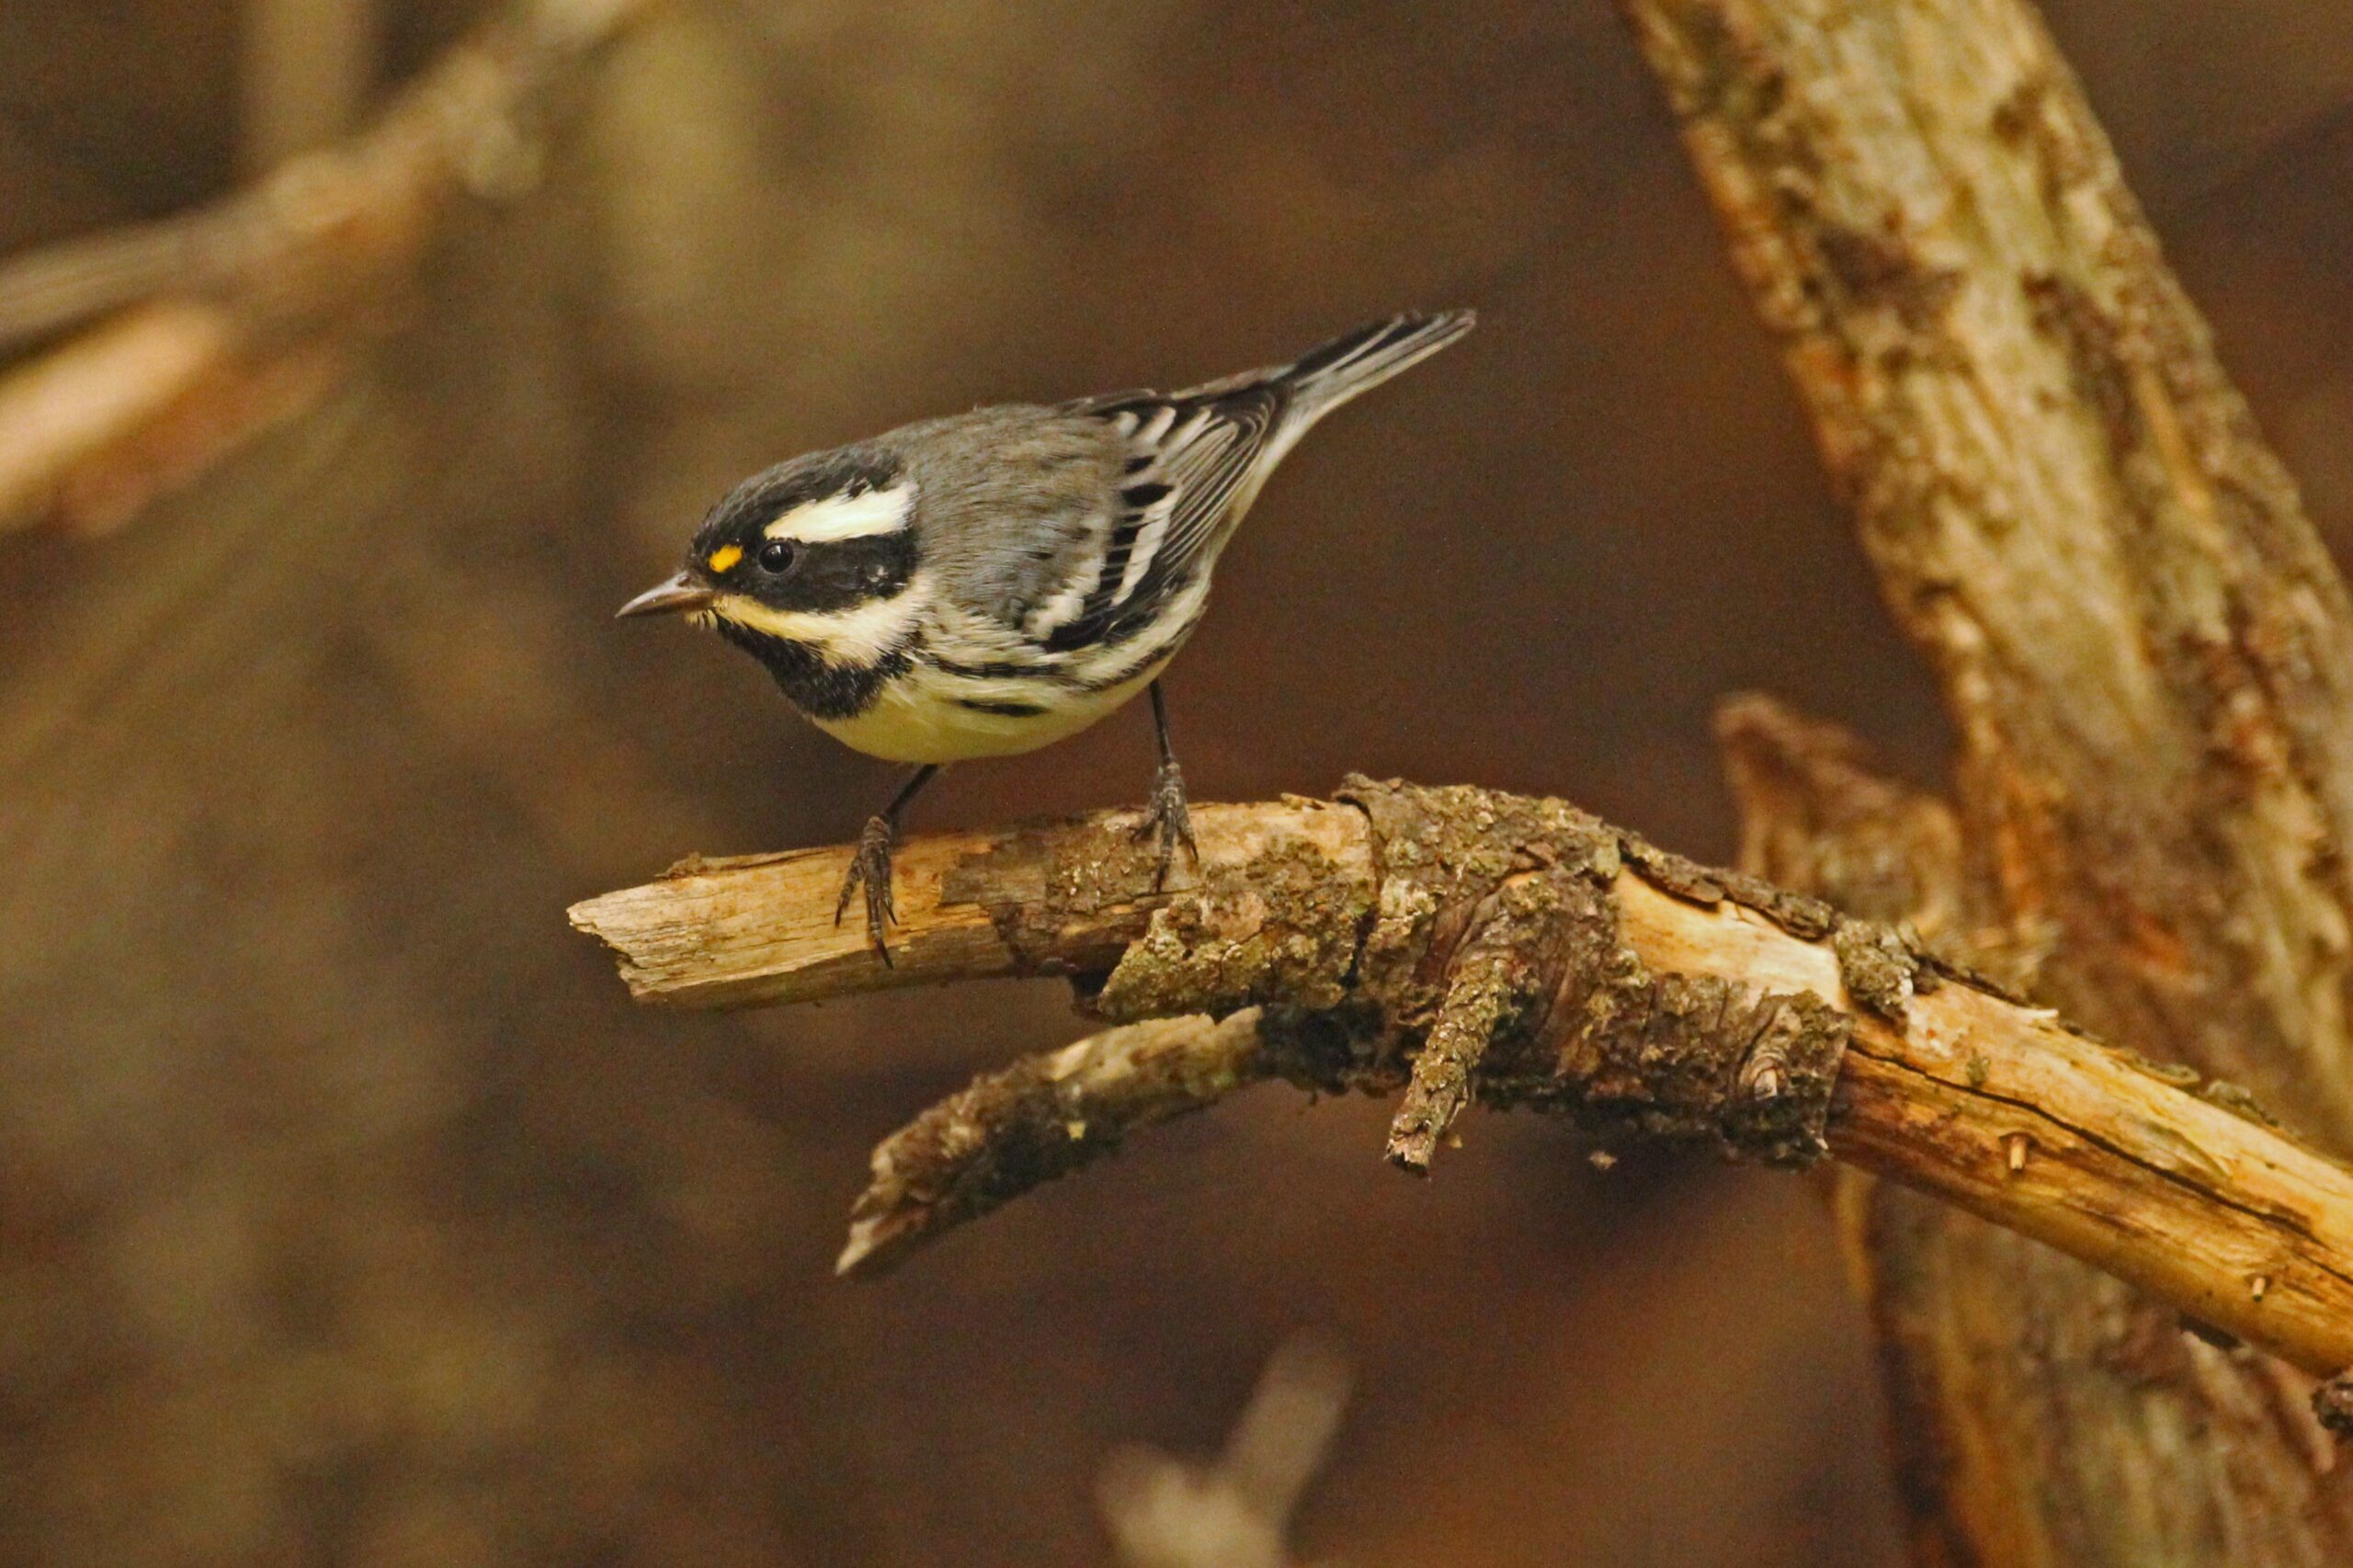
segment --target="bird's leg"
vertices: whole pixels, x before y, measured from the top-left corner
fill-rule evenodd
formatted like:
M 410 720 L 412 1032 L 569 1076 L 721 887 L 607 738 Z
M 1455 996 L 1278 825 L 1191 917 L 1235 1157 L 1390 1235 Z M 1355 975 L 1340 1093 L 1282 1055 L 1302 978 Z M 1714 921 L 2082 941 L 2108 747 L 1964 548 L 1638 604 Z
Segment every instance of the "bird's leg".
M 1158 767 L 1145 814 L 1134 835 L 1140 840 L 1157 832 L 1160 839 L 1160 854 L 1154 885 L 1155 892 L 1165 885 L 1177 846 L 1181 844 L 1197 870 L 1200 858 L 1189 820 L 1187 793 L 1181 770 L 1173 753 L 1164 696 L 1156 678 L 1149 687 L 1159 756 Z
M 895 920 L 892 858 L 898 818 L 914 798 L 939 772 L 939 764 L 926 764 L 914 769 L 882 812 L 867 820 L 838 899 L 835 925 L 839 926 L 854 896 L 863 885 L 869 937 L 887 968 L 892 962 L 886 938 L 888 926 Z

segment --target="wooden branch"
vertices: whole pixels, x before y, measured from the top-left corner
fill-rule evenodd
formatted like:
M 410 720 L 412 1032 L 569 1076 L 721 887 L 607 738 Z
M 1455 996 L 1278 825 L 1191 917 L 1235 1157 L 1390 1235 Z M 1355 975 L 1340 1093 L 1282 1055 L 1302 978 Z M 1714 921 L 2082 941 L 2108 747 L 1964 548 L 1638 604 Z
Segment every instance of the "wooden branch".
M 1897 619 L 1934 666 L 1959 734 L 1957 875 L 1916 867 L 1920 886 L 1943 882 L 1964 935 L 2036 994 L 2111 1038 L 2247 1085 L 2332 1149 L 2353 1146 L 2353 616 L 2337 574 L 2162 255 L 2081 90 L 2026 0 L 1623 0 L 1762 318 L 1772 332 Z M 2299 1382 L 2270 1363 L 2184 1342 L 2095 1275 L 1942 1213 L 1893 1199 L 1870 1207 L 1885 1357 L 1920 1561 L 2166 1564 L 2353 1561 L 2353 1473 L 2317 1438 Z M 1790 851 L 1811 886 L 1853 895 L 1847 827 L 1890 849 L 1885 826 L 1818 818 L 1820 843 L 1792 818 L 1756 831 Z M 1814 807 L 1840 810 L 1852 773 L 1832 781 Z
M 0 347 L 39 338 L 95 319 L 89 329 L 0 377 L 0 531 L 50 522 L 95 532 L 119 525 L 283 419 L 310 407 L 347 372 L 357 348 L 390 329 L 446 214 L 460 198 L 509 200 L 531 187 L 539 168 L 534 116 L 572 67 L 655 0 L 522 0 L 458 46 L 399 97 L 372 128 L 348 143 L 293 159 L 256 187 L 198 213 L 65 244 L 0 265 Z
M 1773 332 L 1899 621 L 1936 665 L 1963 746 L 1959 805 L 1972 854 L 2016 922 L 2047 926 L 2059 962 L 2043 986 L 2075 1016 L 2165 1056 L 2247 1082 L 2337 1148 L 2353 1149 L 2353 606 L 2287 474 L 2214 355 L 2208 329 L 2173 276 L 2073 74 L 2024 0 L 1623 0 L 1763 319 Z
M 2040 1532 L 2029 1493 L 2016 1484 L 2012 1417 L 2033 1406 L 2006 1388 L 1991 1399 L 1978 1392 L 2001 1380 L 1966 1376 L 1962 1369 L 2011 1365 L 2018 1271 L 2051 1273 L 2069 1298 L 2098 1297 L 2098 1318 L 2135 1323 L 2143 1371 L 2157 1354 L 2179 1365 L 2197 1353 L 2162 1307 L 2112 1282 L 2105 1292 L 2082 1267 L 1918 1193 L 1847 1168 L 1834 1182 L 1833 1210 L 1848 1269 L 1880 1343 L 1899 1495 L 1909 1500 L 1915 1561 L 1964 1562 L 1979 1557 L 1975 1540 L 2000 1541 L 2002 1559 L 2032 1562 L 2051 1554 L 2026 1548 Z M 1716 729 L 1742 822 L 1741 869 L 1826 899 L 1870 919 L 1917 922 L 1932 941 L 1965 941 L 1969 897 L 1951 808 L 1884 775 L 1852 734 L 1754 695 L 1721 706 Z
M 1085 830 L 1042 834 L 1033 829 L 923 835 L 903 841 L 895 855 L 896 926 L 891 966 L 879 962 L 861 927 L 834 916 L 848 852 L 832 847 L 740 858 L 689 858 L 652 884 L 586 901 L 569 912 L 575 926 L 605 939 L 620 953 L 622 976 L 639 1000 L 667 1006 L 724 1007 L 801 1001 L 940 982 L 1040 972 L 1110 971 L 1129 943 L 1143 937 L 1158 901 L 1148 894 L 1157 853 L 1134 842 L 1135 812 L 1095 818 Z M 1304 802 L 1294 810 L 1207 804 L 1195 812 L 1203 882 L 1228 882 L 1262 862 L 1330 863 L 1350 885 L 1369 883 L 1370 871 L 1360 813 Z
M 2162 1386 L 2232 1392 L 2211 1420 L 2211 1452 L 2224 1467 L 2245 1464 L 2273 1433 L 2297 1433 L 2301 1449 L 2327 1455 L 2314 1421 L 2343 1424 L 2353 1412 L 2343 1379 L 2320 1390 L 2191 1321 L 2115 1281 L 1992 1224 L 1849 1167 L 1837 1182 L 1833 1203 L 1849 1267 L 1882 1346 L 1900 1494 L 1913 1501 L 1914 1557 L 1922 1562 L 2065 1562 L 2075 1550 L 2072 1532 L 2085 1523 L 2127 1537 L 2135 1561 L 2176 1550 L 2178 1538 L 2138 1510 L 2052 1520 L 2022 1465 L 2058 1432 L 2067 1433 L 2071 1474 L 2087 1469 L 2130 1473 L 2150 1463 L 2150 1430 L 2086 1421 L 2109 1400 L 2144 1408 Z M 1883 775 L 1852 734 L 1753 696 L 1726 703 L 1717 724 L 1744 823 L 1742 869 L 1885 921 L 1916 915 L 1932 937 L 2010 972 L 2034 968 L 2034 956 L 2007 950 L 2003 931 L 1968 924 L 1987 918 L 1963 880 L 1950 808 Z M 2326 1496 L 2301 1468 L 2271 1469 L 2241 1494 L 2299 1522 L 2326 1517 Z M 2056 1367 L 2064 1374 L 2014 1377 L 2013 1369 Z
M 1824 1149 L 2086 1259 L 2206 1322 L 2321 1373 L 2353 1363 L 2353 1176 L 2194 1083 L 2072 1032 L 2057 1018 L 1957 972 L 1898 935 L 1735 873 L 1706 871 L 1555 801 L 1352 781 L 1341 799 L 1199 808 L 1199 877 L 1157 896 L 1129 812 L 991 833 L 917 837 L 903 847 L 897 964 L 881 966 L 855 928 L 831 923 L 847 847 L 679 867 L 663 880 L 575 905 L 573 921 L 614 947 L 639 997 L 678 1006 L 741 1006 L 967 978 L 1070 974 L 1094 1011 L 1118 1022 L 1262 1007 L 1258 1020 L 1115 1033 L 985 1079 L 884 1146 L 844 1267 L 890 1262 L 912 1242 L 1081 1163 L 1124 1132 L 1273 1075 L 1327 1091 L 1399 1087 L 1461 989 L 1459 958 L 1508 977 L 1522 1001 L 1495 1011 L 1469 1079 L 1479 1099 L 1566 1116 L 1606 1134 L 1707 1141 L 1734 1154 L 1802 1164 Z

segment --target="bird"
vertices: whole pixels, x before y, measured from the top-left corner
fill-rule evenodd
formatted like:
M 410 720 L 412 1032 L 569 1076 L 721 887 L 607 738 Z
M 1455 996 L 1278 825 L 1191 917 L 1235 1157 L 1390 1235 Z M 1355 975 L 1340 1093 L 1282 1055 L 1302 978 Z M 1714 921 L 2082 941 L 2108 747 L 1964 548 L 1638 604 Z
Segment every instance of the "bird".
M 1000 404 L 910 424 L 868 439 L 793 458 L 745 479 L 707 512 L 676 574 L 621 606 L 620 618 L 680 613 L 758 660 L 801 714 L 842 744 L 913 769 L 861 832 L 834 913 L 838 926 L 862 889 L 869 939 L 886 965 L 894 923 L 891 858 L 902 815 L 948 764 L 1026 753 L 1074 735 L 1148 692 L 1159 761 L 1136 840 L 1159 835 L 1155 892 L 1165 888 L 1178 846 L 1199 865 L 1184 780 L 1172 744 L 1161 674 L 1202 619 L 1218 558 L 1273 471 L 1313 426 L 1344 403 L 1451 344 L 1476 324 L 1472 310 L 1396 314 L 1331 339 L 1294 359 L 1170 392 L 1131 390 L 1052 404 Z

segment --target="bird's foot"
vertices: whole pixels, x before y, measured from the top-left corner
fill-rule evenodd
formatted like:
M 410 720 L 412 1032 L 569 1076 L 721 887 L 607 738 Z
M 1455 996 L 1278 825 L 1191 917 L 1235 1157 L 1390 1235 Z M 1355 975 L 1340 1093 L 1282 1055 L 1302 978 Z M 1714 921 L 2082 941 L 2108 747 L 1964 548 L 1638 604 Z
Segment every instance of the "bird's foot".
M 840 925 L 855 895 L 863 888 L 869 937 L 885 967 L 891 967 L 892 960 L 886 938 L 888 927 L 896 920 L 892 883 L 893 824 L 888 817 L 880 814 L 870 817 L 864 826 L 838 899 L 835 923 Z
M 1159 837 L 1159 857 L 1154 885 L 1154 892 L 1163 890 L 1180 843 L 1197 870 L 1200 856 L 1189 819 L 1187 793 L 1180 767 L 1173 758 L 1161 762 L 1144 815 L 1133 836 L 1140 841 L 1157 834 Z

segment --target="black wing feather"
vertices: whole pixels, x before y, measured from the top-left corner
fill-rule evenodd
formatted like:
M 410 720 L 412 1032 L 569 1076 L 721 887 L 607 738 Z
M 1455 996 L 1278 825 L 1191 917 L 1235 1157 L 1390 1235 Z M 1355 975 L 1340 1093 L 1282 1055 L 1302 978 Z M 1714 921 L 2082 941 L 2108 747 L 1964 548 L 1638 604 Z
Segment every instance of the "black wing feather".
M 1122 641 L 1151 622 L 1155 606 L 1188 581 L 1205 549 L 1217 540 L 1232 500 L 1267 448 L 1287 400 L 1280 386 L 1260 380 L 1207 393 L 1127 392 L 1066 404 L 1066 410 L 1115 423 L 1131 442 L 1120 502 L 1097 577 L 1074 619 L 1050 632 L 1044 645 L 1054 653 Z M 1148 544 L 1151 555 L 1131 584 L 1127 578 L 1138 547 Z
M 1129 443 L 1120 512 L 1113 517 L 1097 577 L 1068 622 L 1045 630 L 1045 646 L 1055 653 L 1123 641 L 1153 624 L 1161 604 L 1184 588 L 1222 540 L 1279 438 L 1286 445 L 1324 414 L 1468 332 L 1475 318 L 1463 311 L 1393 316 L 1334 338 L 1290 363 L 1252 370 L 1176 392 L 1131 392 L 1084 399 L 1063 405 L 1061 412 L 1110 422 Z

